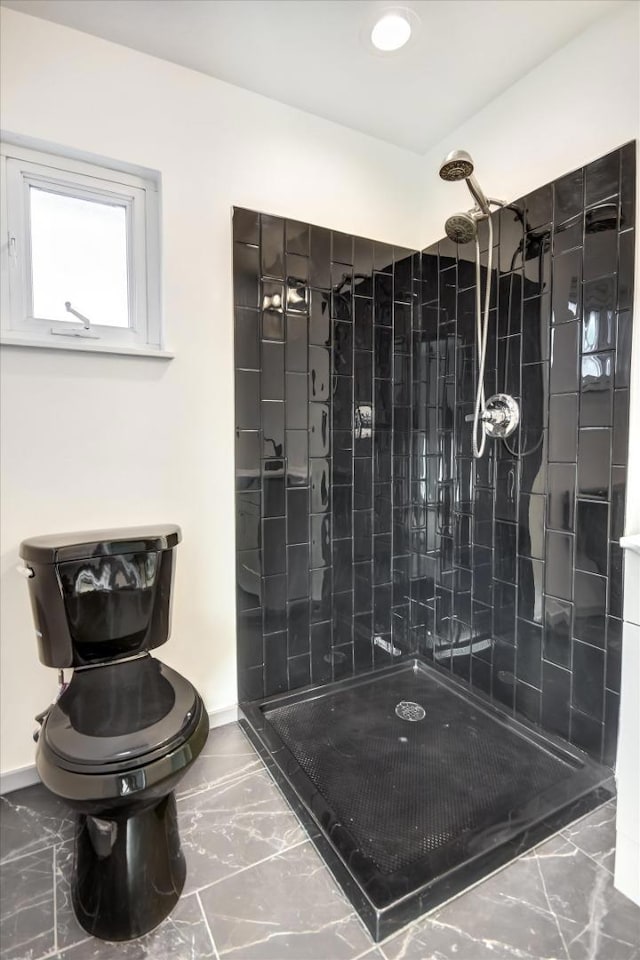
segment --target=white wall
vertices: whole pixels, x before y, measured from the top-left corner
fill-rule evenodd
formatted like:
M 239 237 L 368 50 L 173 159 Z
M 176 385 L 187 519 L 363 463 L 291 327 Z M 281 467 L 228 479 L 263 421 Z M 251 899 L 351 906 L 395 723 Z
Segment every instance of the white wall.
M 49 703 L 56 688 L 55 672 L 39 665 L 25 582 L 14 571 L 20 539 L 32 534 L 159 521 L 180 522 L 185 541 L 179 548 L 172 638 L 160 656 L 199 686 L 211 711 L 236 701 L 234 583 L 233 350 L 231 246 L 231 205 L 247 206 L 409 246 L 419 243 L 415 193 L 420 161 L 415 155 L 186 69 L 45 21 L 2 9 L 1 119 L 6 130 L 162 171 L 163 196 L 164 300 L 168 345 L 177 355 L 171 362 L 12 348 L 2 348 L 2 446 L 1 769 L 5 772 L 33 763 L 32 717 Z
M 427 201 L 423 210 L 422 233 L 426 245 L 442 237 L 444 220 L 456 209 L 467 209 L 471 204 L 465 185 L 441 182 L 437 173 L 442 158 L 453 148 L 467 149 L 475 159 L 477 176 L 487 194 L 508 201 L 587 163 L 630 140 L 640 139 L 640 73 L 639 62 L 640 6 L 634 5 L 598 23 L 535 69 L 425 155 L 422 190 Z M 625 560 L 625 598 L 620 728 L 617 764 L 618 796 L 616 886 L 640 904 L 640 779 L 638 775 L 638 744 L 640 740 L 640 625 L 640 556 L 627 552 Z M 626 534 L 640 534 L 640 371 L 640 245 L 636 234 L 636 271 L 626 523 Z M 640 226 L 640 188 L 635 222 Z

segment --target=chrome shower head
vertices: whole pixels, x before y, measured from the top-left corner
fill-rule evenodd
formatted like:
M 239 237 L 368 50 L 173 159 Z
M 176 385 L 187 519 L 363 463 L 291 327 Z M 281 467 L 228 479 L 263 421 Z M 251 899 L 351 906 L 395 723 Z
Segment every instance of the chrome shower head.
M 448 218 L 445 223 L 445 230 L 447 237 L 456 243 L 461 244 L 467 243 L 474 239 L 477 233 L 478 212 L 473 211 L 457 213 Z
M 439 175 L 443 180 L 448 181 L 466 180 L 468 188 L 481 212 L 487 216 L 490 212 L 489 203 L 473 174 L 474 164 L 470 155 L 465 150 L 454 150 L 445 157 L 439 168 Z
M 474 165 L 471 157 L 465 150 L 454 150 L 448 154 L 440 165 L 439 174 L 442 179 L 446 181 L 454 181 L 466 179 L 472 175 L 474 170 Z

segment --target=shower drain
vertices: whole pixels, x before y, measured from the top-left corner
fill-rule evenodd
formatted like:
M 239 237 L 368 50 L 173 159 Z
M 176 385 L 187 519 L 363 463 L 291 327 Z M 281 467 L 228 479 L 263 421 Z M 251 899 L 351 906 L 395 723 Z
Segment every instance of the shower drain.
M 408 701 L 402 701 L 395 707 L 395 712 L 398 717 L 404 720 L 415 722 L 424 719 L 426 713 L 423 707 L 418 704 L 419 703 Z

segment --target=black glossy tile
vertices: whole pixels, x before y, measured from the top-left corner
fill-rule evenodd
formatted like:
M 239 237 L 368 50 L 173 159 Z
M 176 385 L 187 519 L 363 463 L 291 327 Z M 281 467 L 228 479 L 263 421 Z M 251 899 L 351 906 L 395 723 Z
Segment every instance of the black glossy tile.
M 320 346 L 328 347 L 331 343 L 331 323 L 330 296 L 328 292 L 313 288 L 310 292 L 310 310 L 308 330 L 309 343 Z
M 233 214 L 233 240 L 239 243 L 250 244 L 255 246 L 259 245 L 260 233 L 259 215 L 257 212 L 236 207 L 234 207 Z
M 287 485 L 291 487 L 298 486 L 307 487 L 309 483 L 309 434 L 303 430 L 287 430 L 286 435 L 287 463 Z
M 287 547 L 287 598 L 291 601 L 307 598 L 309 594 L 309 545 L 305 543 Z
M 262 214 L 261 219 L 261 268 L 263 276 L 284 279 L 285 272 L 284 253 L 284 221 L 279 218 Z
M 548 293 L 523 301 L 522 335 L 522 364 L 536 363 L 547 360 L 549 356 L 550 297 Z
M 584 354 L 581 359 L 580 402 L 580 426 L 611 426 L 613 405 L 614 367 L 614 354 L 610 352 Z
M 260 466 L 261 458 L 260 432 L 256 430 L 249 431 L 236 430 L 236 486 L 238 490 L 260 490 L 261 474 Z
M 334 485 L 333 490 L 332 511 L 333 533 L 333 538 L 338 539 L 351 538 L 353 532 L 352 515 L 353 505 L 352 501 L 353 497 L 353 490 L 351 486 L 338 486 Z
M 332 233 L 332 242 L 331 255 L 333 261 L 338 261 L 344 264 L 353 264 L 353 248 L 354 244 L 352 236 L 334 231 Z
M 260 387 L 262 400 L 285 400 L 284 362 L 285 344 L 271 341 L 262 341 L 262 371 Z
M 243 669 L 263 665 L 262 613 L 259 609 L 239 612 L 237 624 L 237 644 L 239 664 Z
M 287 429 L 308 429 L 307 386 L 307 377 L 301 373 L 291 373 L 287 372 L 285 376 L 286 404 L 286 423 Z
M 618 293 L 617 304 L 618 310 L 626 310 L 631 309 L 633 303 L 634 277 L 635 231 L 631 230 L 619 235 L 618 278 Z
M 311 677 L 314 684 L 324 683 L 332 680 L 331 637 L 331 622 L 313 623 L 311 629 Z
M 515 582 L 517 565 L 516 558 L 517 528 L 516 524 L 496 521 L 495 526 L 495 551 L 494 570 L 496 578 L 508 582 Z
M 620 150 L 621 158 L 620 181 L 620 210 L 621 214 L 620 229 L 625 230 L 635 225 L 636 174 L 636 142 L 633 141 L 624 145 Z
M 584 714 L 598 721 L 603 720 L 605 654 L 604 650 L 598 649 L 576 640 L 573 645 L 573 665 L 572 707 Z
M 258 311 L 252 309 L 235 307 L 235 363 L 237 368 L 260 370 L 260 316 Z
M 624 552 L 618 543 L 611 542 L 609 545 L 609 567 L 608 565 L 609 587 L 608 604 L 607 611 L 611 617 L 620 618 L 623 616 L 623 594 L 624 572 Z
M 615 365 L 615 384 L 616 388 L 628 387 L 630 383 L 631 351 L 632 339 L 632 315 L 630 311 L 625 311 L 618 314 L 617 319 L 617 334 L 616 339 L 617 345 Z
M 582 250 L 574 250 L 574 251 L 553 259 L 552 323 L 555 325 L 578 319 L 581 313 L 582 293 Z
M 308 654 L 310 649 L 310 635 L 309 604 L 307 598 L 289 602 L 287 610 L 288 632 L 287 650 L 289 658 Z
M 583 217 L 581 213 L 579 215 L 559 224 L 554 227 L 553 242 L 553 255 L 554 259 L 571 250 L 581 247 L 583 239 Z
M 310 229 L 309 225 L 301 222 L 291 220 L 287 220 L 285 224 L 285 243 L 286 253 L 295 254 L 307 257 L 309 255 Z
M 313 226 L 311 227 L 310 248 L 309 279 L 312 286 L 328 290 L 331 282 L 330 272 L 331 240 L 330 232 L 325 229 Z
M 311 664 L 309 654 L 297 656 L 288 660 L 289 685 L 288 689 L 293 690 L 305 686 L 311 682 Z
M 285 515 L 285 478 L 281 475 L 282 471 L 275 472 L 263 475 L 262 483 L 263 491 L 263 517 L 279 517 Z
M 604 500 L 608 499 L 611 457 L 611 450 L 612 430 L 603 428 L 579 429 L 577 493 L 579 497 Z
M 552 394 L 575 392 L 578 388 L 579 330 L 579 324 L 574 322 L 568 322 L 553 327 L 551 335 L 551 354 L 549 387 Z
M 263 458 L 282 458 L 284 454 L 285 432 L 285 406 L 284 402 L 263 400 L 261 404 L 261 421 L 263 444 Z
M 583 206 L 584 198 L 584 176 L 581 168 L 554 182 L 554 222 L 559 224 L 579 214 Z
M 620 692 L 622 661 L 622 648 L 623 622 L 619 619 L 609 617 L 607 621 L 606 644 L 606 667 L 605 684 L 606 688 L 618 693 Z
M 541 721 L 544 728 L 566 739 L 569 737 L 571 672 L 551 663 L 543 662 L 543 681 Z
M 311 568 L 315 569 L 330 566 L 332 561 L 331 542 L 331 520 L 329 514 L 320 514 L 311 516 L 310 537 L 311 535 L 311 549 L 310 560 Z
M 612 454 L 612 462 L 619 465 L 626 464 L 628 455 L 629 437 L 629 392 L 625 390 L 616 390 L 614 396 L 613 419 Z
M 330 413 L 328 404 L 320 403 L 310 403 L 308 408 L 309 418 L 309 453 L 310 457 L 325 457 L 329 455 L 331 451 Z
M 557 462 L 576 462 L 577 458 L 578 426 L 578 394 L 552 395 L 549 402 L 549 460 Z
M 236 429 L 241 430 L 260 430 L 260 373 L 252 371 L 238 370 L 236 374 L 235 405 L 236 415 Z
M 312 570 L 309 577 L 310 601 L 310 619 L 312 623 L 329 620 L 331 615 L 332 568 Z
M 576 525 L 576 552 L 575 561 L 576 569 L 607 576 L 608 551 L 609 507 L 608 503 L 583 500 L 578 500 L 577 504 Z
M 353 324 L 337 321 L 334 324 L 333 355 L 333 369 L 335 373 L 350 376 L 353 368 Z
M 286 632 L 268 635 L 264 639 L 264 687 L 266 696 L 271 696 L 286 691 L 288 687 L 287 637 Z
M 287 630 L 286 575 L 281 575 L 262 578 L 263 629 L 264 634 L 268 634 Z
M 287 532 L 287 544 L 309 542 L 309 488 L 294 488 L 286 490 Z
M 238 307 L 248 307 L 257 309 L 259 305 L 260 281 L 259 248 L 235 242 L 233 252 L 233 270 L 234 304 Z
M 617 235 L 618 221 L 618 206 L 617 199 L 603 202 L 589 209 L 585 214 L 583 259 L 583 276 L 585 281 L 615 273 L 617 265 L 617 253 L 618 239 Z
M 313 345 L 309 347 L 309 399 L 313 401 L 327 401 L 330 396 L 331 370 L 331 356 L 328 348 Z
M 547 481 L 547 525 L 549 529 L 564 531 L 574 531 L 576 468 L 575 464 L 561 463 L 550 463 L 548 468 Z
M 515 645 L 497 639 L 494 643 L 492 666 L 492 687 L 493 697 L 501 703 L 510 708 L 514 707 L 515 689 Z
M 306 374 L 308 362 L 308 345 L 307 318 L 288 314 L 286 318 L 286 338 L 285 361 L 287 371 L 297 372 Z
M 348 430 L 352 427 L 353 413 L 353 404 L 352 400 L 353 390 L 353 377 L 334 376 L 332 388 L 333 392 L 333 429 Z
M 525 221 L 528 229 L 534 228 L 548 223 L 552 220 L 553 214 L 553 188 L 551 183 L 538 189 L 531 193 L 525 198 L 524 207 Z
M 600 756 L 603 731 L 603 726 L 601 722 L 578 711 L 572 709 L 571 714 L 571 729 L 570 742 L 594 756 Z
M 570 670 L 571 662 L 571 645 L 573 618 L 573 605 L 567 601 L 548 596 L 544 599 L 544 618 L 543 655 L 544 659 Z
M 286 521 L 284 517 L 267 519 L 263 520 L 263 573 L 265 577 L 286 572 Z
M 376 378 L 390 379 L 392 373 L 392 329 L 376 325 L 374 336 L 374 374 Z
M 542 642 L 543 632 L 541 626 L 519 619 L 517 625 L 516 678 L 540 690 L 542 685 Z
M 545 593 L 564 600 L 571 600 L 573 596 L 573 558 L 574 546 L 572 534 L 551 531 L 547 531 L 546 538 Z
M 620 151 L 616 150 L 590 164 L 585 169 L 585 205 L 589 205 L 618 194 L 619 188 Z
M 330 461 L 325 458 L 313 458 L 310 462 L 311 500 L 311 512 L 316 513 L 327 512 L 330 508 Z
M 616 284 L 615 277 L 603 277 L 586 282 L 583 287 L 583 304 L 582 349 L 583 353 L 591 353 L 614 349 L 615 345 L 616 321 Z
M 520 556 L 518 560 L 518 580 L 517 591 L 518 613 L 520 617 L 532 622 L 542 623 L 543 613 L 543 597 L 545 578 L 545 563 L 541 560 Z
M 607 582 L 605 578 L 597 575 L 576 570 L 574 584 L 574 597 L 575 601 L 574 618 L 574 637 L 586 643 L 603 648 L 605 644 Z
M 357 349 L 368 350 L 373 350 L 373 300 L 357 297 L 354 300 L 354 344 Z

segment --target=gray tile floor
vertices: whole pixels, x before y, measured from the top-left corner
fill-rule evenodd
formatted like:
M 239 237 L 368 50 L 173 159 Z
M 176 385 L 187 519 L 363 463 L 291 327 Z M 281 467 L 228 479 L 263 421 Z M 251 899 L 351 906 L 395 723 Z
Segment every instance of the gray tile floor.
M 0 842 L 2 893 L 0 947 L 1 960 L 205 960 L 365 960 L 551 960 L 640 960 L 640 910 L 612 887 L 615 806 L 609 804 L 567 829 L 463 895 L 375 947 L 240 729 L 233 724 L 212 731 L 201 759 L 181 784 L 178 806 L 188 870 L 186 891 L 171 917 L 149 935 L 127 944 L 105 943 L 86 936 L 71 912 L 69 893 L 72 821 L 64 805 L 38 785 L 3 797 Z

